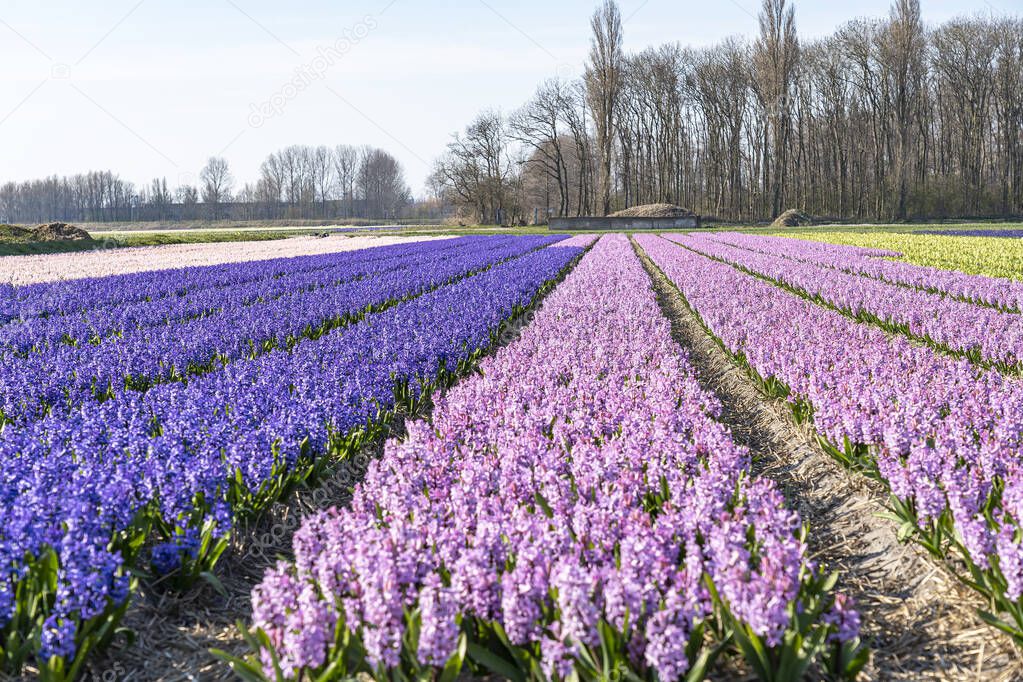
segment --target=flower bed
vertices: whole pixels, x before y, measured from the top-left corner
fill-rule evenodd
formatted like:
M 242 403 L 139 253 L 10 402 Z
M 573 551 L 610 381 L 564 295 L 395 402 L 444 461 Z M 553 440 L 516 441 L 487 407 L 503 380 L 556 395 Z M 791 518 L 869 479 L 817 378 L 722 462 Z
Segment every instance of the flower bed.
M 389 420 L 400 403 L 412 404 L 462 371 L 492 342 L 503 322 L 523 309 L 582 252 L 579 247 L 565 246 L 531 252 L 363 319 L 359 323 L 247 360 L 238 360 L 223 369 L 185 383 L 161 384 L 144 393 L 132 392 L 61 415 L 54 414 L 21 427 L 10 426 L 0 434 L 0 460 L 5 464 L 0 485 L 0 563 L 4 568 L 0 584 L 0 664 L 15 673 L 32 660 L 51 680 L 74 676 L 90 651 L 109 642 L 134 584 L 128 570 L 137 567 L 170 572 L 183 587 L 216 564 L 235 518 L 255 515 L 294 486 L 313 477 L 329 462 L 348 455 Z
M 406 440 L 392 441 L 356 490 L 351 508 L 311 515 L 295 538 L 295 565 L 281 564 L 253 591 L 254 659 L 232 659 L 235 670 L 247 678 L 340 679 L 363 673 L 394 679 L 493 674 L 508 679 L 661 679 L 702 679 L 721 652 L 735 646 L 762 679 L 797 679 L 814 662 L 835 674 L 853 675 L 865 659 L 856 642 L 858 618 L 845 598 L 829 592 L 834 581 L 817 577 L 801 538 L 798 514 L 786 509 L 774 485 L 750 476 L 748 455 L 713 418 L 721 406 L 700 385 L 659 309 L 647 275 L 625 236 L 605 236 L 549 298 L 518 339 L 481 364 L 479 376 L 463 381 L 437 402 L 431 423 L 413 425 Z
M 899 337 L 889 338 L 879 327 L 854 320 L 736 269 L 657 237 L 642 236 L 636 240 L 681 292 L 712 334 L 760 379 L 765 390 L 789 400 L 798 418 L 811 418 L 826 448 L 841 461 L 883 481 L 892 490 L 892 514 L 902 522 L 900 538 L 916 540 L 939 558 L 960 557 L 965 564 L 949 563 L 968 584 L 990 600 L 995 608 L 981 616 L 1023 643 L 1023 527 L 1023 383 Z

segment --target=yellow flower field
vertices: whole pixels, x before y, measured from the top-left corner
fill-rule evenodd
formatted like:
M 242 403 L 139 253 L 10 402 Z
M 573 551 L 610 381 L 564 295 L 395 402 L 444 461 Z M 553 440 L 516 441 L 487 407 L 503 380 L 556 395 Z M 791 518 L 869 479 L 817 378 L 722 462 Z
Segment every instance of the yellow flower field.
M 904 254 L 904 260 L 915 264 L 960 271 L 967 273 L 1023 280 L 1023 240 L 1011 238 L 948 236 L 902 232 L 872 231 L 855 232 L 849 231 L 790 231 L 772 233 L 776 236 L 794 237 L 808 240 L 896 251 Z

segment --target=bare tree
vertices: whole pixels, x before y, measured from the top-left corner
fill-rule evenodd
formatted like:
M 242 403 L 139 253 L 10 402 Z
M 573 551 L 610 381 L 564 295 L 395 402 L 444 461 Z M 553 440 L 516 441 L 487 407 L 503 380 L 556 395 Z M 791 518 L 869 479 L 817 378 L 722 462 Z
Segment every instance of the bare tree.
M 364 203 L 367 217 L 393 219 L 401 208 L 411 201 L 410 191 L 404 179 L 404 173 L 399 162 L 391 155 L 381 149 L 372 149 L 363 154 L 357 176 L 357 184 L 359 195 Z
M 335 173 L 339 187 L 340 197 L 343 207 L 343 217 L 352 217 L 354 212 L 355 185 L 359 162 L 359 153 L 357 148 L 349 145 L 340 145 L 335 148 L 333 157 L 335 169 Z
M 589 60 L 584 77 L 592 116 L 595 124 L 597 145 L 600 161 L 601 210 L 605 216 L 611 212 L 612 173 L 614 145 L 614 134 L 622 86 L 624 59 L 622 21 L 620 11 L 615 0 L 605 0 L 591 18 L 592 39 Z
M 157 218 L 161 220 L 166 218 L 171 203 L 173 198 L 168 188 L 167 182 L 165 178 L 159 178 L 153 180 L 150 187 L 150 191 L 148 199 L 148 205 L 154 209 Z
M 589 116 L 587 89 L 584 83 L 580 81 L 570 90 L 571 106 L 566 113 L 566 119 L 573 142 L 573 153 L 569 161 L 570 171 L 575 177 L 575 212 L 577 216 L 594 212 L 595 165 L 593 155 L 594 144 L 587 125 Z
M 912 137 L 915 133 L 920 112 L 920 100 L 924 87 L 924 60 L 926 41 L 920 10 L 919 0 L 896 0 L 891 11 L 891 18 L 886 31 L 882 35 L 880 55 L 888 83 L 887 90 L 890 95 L 895 135 L 894 155 L 897 196 L 894 217 L 901 220 L 906 218 Z
M 505 120 L 498 112 L 488 111 L 479 115 L 466 129 L 464 135 L 456 135 L 449 145 L 447 154 L 435 164 L 433 181 L 445 186 L 452 202 L 472 209 L 476 219 L 483 223 L 503 223 L 519 216 L 510 191 L 513 172 L 509 152 L 507 128 Z
M 333 153 L 331 149 L 325 146 L 319 146 L 312 152 L 309 168 L 315 191 L 315 197 L 320 206 L 319 217 L 326 218 L 328 214 L 328 204 L 333 194 L 335 182 Z
M 965 210 L 972 215 L 979 214 L 984 193 L 987 147 L 986 138 L 991 125 L 992 108 L 991 104 L 994 94 L 994 67 L 997 49 L 994 34 L 983 21 L 957 19 L 936 30 L 932 36 L 937 98 L 939 103 L 937 114 L 942 124 L 943 132 L 938 141 L 940 152 L 955 159 L 957 165 L 952 170 L 960 177 L 959 188 Z
M 208 208 L 214 221 L 220 218 L 220 205 L 230 200 L 230 193 L 234 181 L 229 169 L 228 161 L 220 157 L 211 157 L 200 173 L 200 179 L 202 183 L 202 201 Z
M 512 116 L 509 125 L 509 137 L 530 149 L 526 162 L 543 173 L 546 185 L 554 182 L 558 197 L 557 216 L 568 215 L 570 190 L 568 170 L 563 139 L 564 118 L 571 105 L 570 99 L 562 82 L 558 80 L 550 80 L 541 85 L 531 101 Z M 550 206 L 550 200 L 547 196 L 544 208 L 546 213 Z
M 277 219 L 283 216 L 282 198 L 284 186 L 286 181 L 284 167 L 278 154 L 270 154 L 260 167 L 260 179 L 258 185 L 258 193 L 260 200 L 264 205 L 267 215 Z
M 178 202 L 182 207 L 182 219 L 195 219 L 197 217 L 197 207 L 199 200 L 199 190 L 194 186 L 186 184 L 179 187 L 176 193 L 176 198 Z
M 764 150 L 763 183 L 768 192 L 771 215 L 778 215 L 782 210 L 783 193 L 785 188 L 791 127 L 791 99 L 799 55 L 799 44 L 795 25 L 794 8 L 785 0 L 763 0 L 759 21 L 760 35 L 755 44 L 753 58 L 756 90 L 766 123 L 763 139 Z
M 1023 206 L 1023 20 L 1009 18 L 1002 18 L 993 28 L 997 47 L 993 105 L 995 121 L 995 136 L 994 147 L 1000 187 L 1000 212 L 1007 215 Z

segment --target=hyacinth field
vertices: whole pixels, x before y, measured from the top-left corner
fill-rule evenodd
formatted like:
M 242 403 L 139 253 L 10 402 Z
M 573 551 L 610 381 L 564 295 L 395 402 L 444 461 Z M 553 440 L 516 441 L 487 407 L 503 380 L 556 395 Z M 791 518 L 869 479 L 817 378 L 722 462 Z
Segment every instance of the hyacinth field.
M 1006 236 L 731 232 L 701 233 L 295 239 L 283 242 L 0 259 L 0 677 L 161 679 L 160 665 L 133 671 L 135 639 L 155 606 L 193 635 L 207 624 L 188 610 L 198 597 L 232 616 L 229 631 L 203 650 L 192 679 L 299 680 L 683 680 L 924 679 L 923 668 L 908 669 L 887 597 L 910 589 L 912 576 L 894 572 L 883 595 L 864 582 L 856 546 L 823 535 L 841 511 L 814 508 L 777 466 L 805 451 L 848 483 L 833 495 L 857 496 L 866 525 L 955 586 L 938 597 L 964 613 L 955 625 L 980 646 L 939 665 L 954 678 L 1013 679 L 1023 674 L 1023 278 L 990 246 Z M 331 490 L 327 505 L 303 511 L 273 558 L 255 564 L 245 545 L 281 508 L 317 490 Z M 758 420 L 713 373 L 714 362 L 744 382 L 755 405 L 771 411 L 785 438 L 770 452 L 744 427 Z M 368 457 L 368 466 L 340 492 L 327 485 L 350 461 Z M 930 640 L 919 640 L 920 658 L 945 657 Z

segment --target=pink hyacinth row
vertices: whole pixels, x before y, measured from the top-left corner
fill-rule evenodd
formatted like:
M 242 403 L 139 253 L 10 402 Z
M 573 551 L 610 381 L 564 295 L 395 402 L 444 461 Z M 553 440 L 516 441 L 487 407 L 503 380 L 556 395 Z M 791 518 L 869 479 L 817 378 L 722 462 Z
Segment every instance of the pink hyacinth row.
M 669 235 L 668 239 L 701 253 L 739 266 L 751 272 L 778 281 L 858 317 L 880 320 L 921 339 L 929 339 L 941 346 L 960 353 L 978 353 L 981 360 L 1013 366 L 1023 361 L 1023 315 L 965 302 L 940 294 L 891 283 L 811 262 L 801 258 L 778 255 L 752 248 L 757 243 L 742 239 L 743 246 L 734 246 L 715 237 L 696 235 Z
M 925 266 L 889 259 L 902 255 L 894 252 L 786 238 L 738 233 L 719 233 L 710 236 L 715 240 L 752 250 L 816 264 L 892 283 L 937 293 L 970 302 L 976 302 L 1004 309 L 1018 311 L 1023 309 L 1023 282 Z
M 858 322 L 723 263 L 654 236 L 641 236 L 636 240 L 679 289 L 713 334 L 763 378 L 776 378 L 791 390 L 790 400 L 806 402 L 812 409 L 815 428 L 832 443 L 868 446 L 868 464 L 891 488 L 903 517 L 916 523 L 930 550 L 942 555 L 959 550 L 967 561 L 991 576 L 989 586 L 977 585 L 988 596 L 999 599 L 1002 609 L 1018 612 L 1023 588 L 1023 548 L 1020 544 L 1023 496 L 1023 382 L 946 355 L 897 335 L 890 337 L 876 325 Z
M 799 533 L 799 514 L 787 509 L 774 483 L 751 476 L 749 455 L 714 418 L 721 409 L 716 397 L 701 388 L 684 351 L 674 342 L 647 275 L 626 236 L 605 236 L 550 296 L 517 340 L 482 363 L 481 374 L 461 383 L 437 400 L 431 423 L 412 423 L 406 440 L 391 440 L 355 491 L 351 507 L 309 516 L 294 539 L 295 563 L 280 563 L 253 592 L 253 625 L 264 632 L 270 645 L 261 650 L 265 674 L 274 675 L 272 650 L 285 677 L 294 678 L 341 664 L 339 626 L 361 642 L 370 670 L 393 670 L 414 659 L 424 666 L 444 666 L 468 637 L 470 654 L 501 639 L 500 653 L 534 651 L 543 674 L 562 679 L 599 653 L 609 627 L 626 641 L 623 665 L 647 677 L 671 680 L 683 677 L 705 644 L 701 622 L 722 614 L 769 647 L 779 647 L 794 626 L 794 614 L 810 604 L 807 586 L 815 575 Z M 833 641 L 853 640 L 858 634 L 858 615 L 841 595 L 817 619 Z M 408 650 L 414 624 L 414 650 Z

